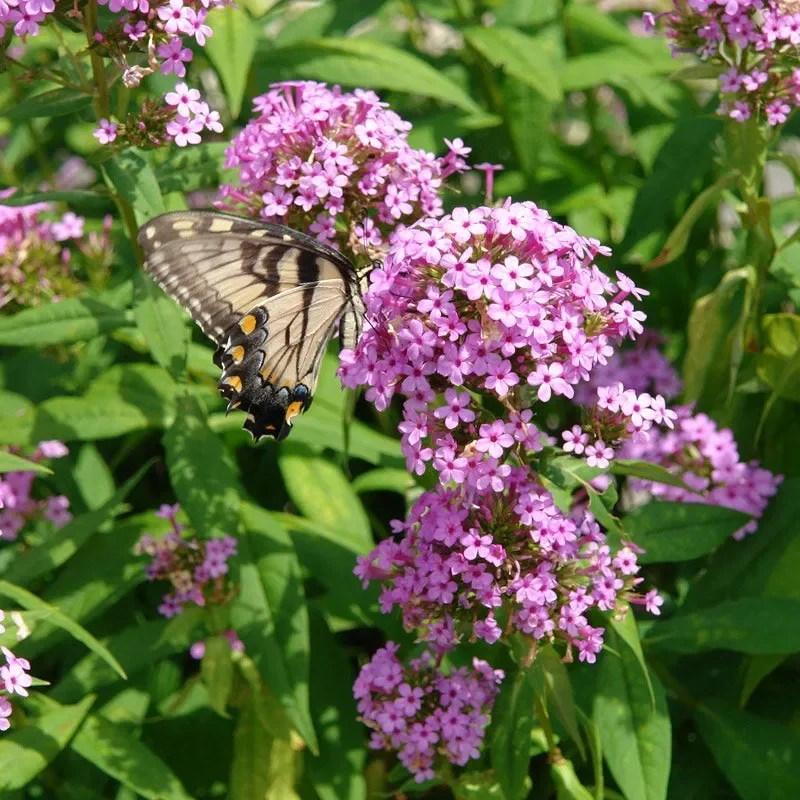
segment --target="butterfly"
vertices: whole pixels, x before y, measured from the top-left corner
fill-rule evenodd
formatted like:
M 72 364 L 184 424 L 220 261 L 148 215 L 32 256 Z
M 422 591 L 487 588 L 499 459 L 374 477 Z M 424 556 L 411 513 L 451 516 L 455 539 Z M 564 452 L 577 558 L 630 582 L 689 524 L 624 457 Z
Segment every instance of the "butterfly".
M 256 440 L 266 437 L 282 440 L 290 433 L 293 419 L 310 407 L 316 389 L 322 356 L 339 323 L 340 348 L 354 348 L 362 331 L 364 313 L 360 279 L 354 264 L 342 253 L 308 235 L 283 226 L 214 211 L 193 211 L 170 212 L 153 218 L 140 228 L 137 239 L 145 255 L 144 268 L 161 288 L 184 308 L 207 336 L 218 345 L 213 362 L 223 370 L 217 387 L 229 402 L 228 409 L 239 408 L 248 413 L 244 426 Z

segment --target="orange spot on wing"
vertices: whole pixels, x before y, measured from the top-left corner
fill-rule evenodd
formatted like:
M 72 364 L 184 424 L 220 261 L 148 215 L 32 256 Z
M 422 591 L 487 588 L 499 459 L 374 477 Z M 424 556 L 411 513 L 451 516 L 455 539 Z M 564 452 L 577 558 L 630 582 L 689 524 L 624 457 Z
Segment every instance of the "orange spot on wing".
M 231 386 L 236 392 L 242 392 L 242 381 L 240 377 L 235 375 L 227 378 L 227 384 Z
M 245 335 L 249 335 L 255 330 L 257 322 L 255 317 L 251 314 L 247 314 L 239 323 L 239 327 Z
M 289 425 L 292 419 L 299 415 L 303 409 L 303 401 L 294 401 L 288 405 L 287 409 L 285 413 L 285 420 Z
M 234 347 L 230 350 L 230 354 L 232 358 L 235 363 L 240 363 L 244 359 L 245 353 L 245 348 L 240 345 Z

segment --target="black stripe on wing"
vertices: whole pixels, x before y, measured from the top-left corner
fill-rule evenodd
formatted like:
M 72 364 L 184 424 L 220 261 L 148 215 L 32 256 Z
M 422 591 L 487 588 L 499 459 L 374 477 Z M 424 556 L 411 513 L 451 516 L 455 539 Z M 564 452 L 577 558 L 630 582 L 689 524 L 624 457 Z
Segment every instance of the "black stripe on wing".
M 297 286 L 337 278 L 344 283 L 348 296 L 358 292 L 356 272 L 351 262 L 338 251 L 300 232 L 281 226 L 210 211 L 170 212 L 153 219 L 140 228 L 138 239 L 145 255 L 145 269 L 163 289 L 186 309 L 204 332 L 218 344 L 224 343 L 227 331 L 252 308 L 281 293 Z

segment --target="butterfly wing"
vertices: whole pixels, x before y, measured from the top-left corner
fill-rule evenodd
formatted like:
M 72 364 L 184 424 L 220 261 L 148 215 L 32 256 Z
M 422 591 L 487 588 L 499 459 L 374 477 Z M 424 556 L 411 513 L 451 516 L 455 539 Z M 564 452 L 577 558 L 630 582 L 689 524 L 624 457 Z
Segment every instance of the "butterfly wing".
M 310 406 L 317 384 L 320 365 L 328 342 L 336 329 L 337 323 L 341 317 L 342 346 L 353 346 L 355 340 L 346 331 L 351 325 L 360 330 L 362 311 L 359 298 L 350 298 L 344 293 L 341 281 L 329 280 L 292 288 L 271 298 L 242 319 L 218 353 L 218 362 L 223 370 L 219 388 L 229 400 L 231 407 L 242 407 L 249 411 L 244 427 L 257 439 L 266 436 L 282 439 L 289 433 L 292 419 Z
M 309 407 L 316 385 L 321 358 L 338 320 L 342 319 L 342 346 L 355 346 L 364 314 L 354 266 L 339 252 L 310 237 L 288 228 L 211 211 L 191 211 L 165 214 L 151 220 L 140 229 L 138 240 L 145 254 L 145 269 L 168 294 L 181 304 L 218 347 L 215 362 L 224 369 L 219 387 L 232 406 L 249 412 L 245 427 L 258 439 L 262 436 L 284 438 L 289 432 L 292 418 Z

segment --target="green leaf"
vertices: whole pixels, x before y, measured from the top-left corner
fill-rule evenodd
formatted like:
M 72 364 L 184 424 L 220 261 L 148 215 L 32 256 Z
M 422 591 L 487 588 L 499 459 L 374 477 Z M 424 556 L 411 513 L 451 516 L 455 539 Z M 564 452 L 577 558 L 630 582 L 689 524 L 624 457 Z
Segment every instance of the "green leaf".
M 8 452 L 0 451 L 0 473 L 11 472 L 34 472 L 40 474 L 53 474 L 52 470 L 43 464 L 29 460 Z
M 373 543 L 370 523 L 359 499 L 342 471 L 328 460 L 313 455 L 307 447 L 293 442 L 283 443 L 278 457 L 282 475 L 288 492 L 297 508 L 308 518 L 330 529 L 340 530 L 343 536 L 362 547 L 371 547 Z
M 243 652 L 235 652 L 232 657 L 235 668 L 248 685 L 248 694 L 245 702 L 251 706 L 261 718 L 261 722 L 271 735 L 283 739 L 290 740 L 292 727 L 280 702 L 269 692 L 255 663 Z
M 555 106 L 528 84 L 513 77 L 507 76 L 504 82 L 504 96 L 503 111 L 512 144 L 521 168 L 527 180 L 531 182 L 536 180 L 538 169 L 546 148 Z
M 145 744 L 134 736 L 125 726 L 110 721 L 99 715 L 91 715 L 70 743 L 72 749 L 104 773 L 148 800 L 191 800 L 178 778 L 167 765 Z
M 711 751 L 718 766 L 742 800 L 795 800 L 800 794 L 800 738 L 790 726 L 762 718 L 748 712 L 729 707 L 718 701 L 708 700 L 695 708 L 695 718 L 699 732 Z
M 70 558 L 84 545 L 89 538 L 121 511 L 121 503 L 138 483 L 153 463 L 152 460 L 143 465 L 132 477 L 128 479 L 104 505 L 72 520 L 60 529 L 57 536 L 52 537 L 42 544 L 30 550 L 12 564 L 5 574 L 10 583 L 27 584 L 66 562 Z
M 756 373 L 761 380 L 771 388 L 775 399 L 782 398 L 800 403 L 800 349 L 791 357 L 784 356 L 767 349 L 759 354 L 756 366 Z
M 73 477 L 82 497 L 89 509 L 98 509 L 113 496 L 115 489 L 114 479 L 112 473 L 96 446 L 92 443 L 85 443 L 80 448 L 73 471 Z
M 621 24 L 610 14 L 592 6 L 579 3 L 570 3 L 564 9 L 564 21 L 569 30 L 580 33 L 594 40 L 599 40 L 618 45 L 622 45 L 645 58 L 650 58 L 656 53 L 663 60 L 664 52 L 664 46 L 662 41 L 656 38 L 655 42 L 634 34 L 625 26 Z
M 611 461 L 611 473 L 629 476 L 686 489 L 691 489 L 680 477 L 658 464 L 634 459 L 620 459 Z
M 241 711 L 235 728 L 229 787 L 229 800 L 250 800 L 254 798 L 266 798 L 272 782 L 271 766 L 269 756 L 274 739 L 271 733 L 253 707 L 248 704 Z
M 93 299 L 73 297 L 57 302 L 26 309 L 0 319 L 0 346 L 10 346 L 39 347 L 85 341 L 130 324 L 133 320 L 130 312 L 119 310 Z
M 0 595 L 10 598 L 24 608 L 31 610 L 44 611 L 48 613 L 47 621 L 69 632 L 71 636 L 85 645 L 89 650 L 100 658 L 113 669 L 124 679 L 128 678 L 125 671 L 110 651 L 91 634 L 73 620 L 66 616 L 58 609 L 48 604 L 26 590 L 4 580 L 0 580 Z
M 47 118 L 61 116 L 80 112 L 91 105 L 91 96 L 82 91 L 64 87 L 47 91 L 28 97 L 20 102 L 10 105 L 7 111 L 1 114 L 13 122 L 21 122 L 36 118 Z
M 32 781 L 67 745 L 77 729 L 82 723 L 95 699 L 94 695 L 89 695 L 76 705 L 56 708 L 36 718 L 23 727 L 14 729 L 0 738 L 0 790 L 11 791 L 22 788 Z
M 694 503 L 678 503 L 654 501 L 635 509 L 625 517 L 624 526 L 626 532 L 634 542 L 646 551 L 638 560 L 642 563 L 654 563 L 686 561 L 701 557 L 715 549 L 752 518 L 748 515 L 735 509 Z
M 321 800 L 366 800 L 366 785 L 364 767 L 366 762 L 365 729 L 359 721 L 352 688 L 354 678 L 352 665 L 347 653 L 332 634 L 319 613 L 311 615 L 311 684 L 310 707 L 319 735 L 319 756 L 306 759 L 305 768 L 315 791 Z
M 88 391 L 81 397 L 52 397 L 38 407 L 34 432 L 38 439 L 89 440 L 117 437 L 133 431 L 169 425 L 175 414 L 175 384 L 170 375 L 161 368 L 151 364 L 121 364 L 112 367 L 92 383 Z
M 550 774 L 556 786 L 556 800 L 594 800 L 592 793 L 582 785 L 576 773 L 572 762 L 562 756 L 553 760 L 550 766 Z
M 506 800 L 521 800 L 526 797 L 530 788 L 528 776 L 531 734 L 535 724 L 534 702 L 535 692 L 533 682 L 525 677 L 524 668 L 518 667 L 512 679 L 507 674 L 493 708 L 490 735 L 490 757 L 493 770 Z
M 222 79 L 232 118 L 237 119 L 240 113 L 250 70 L 256 50 L 258 35 L 258 26 L 243 9 L 230 6 L 226 8 L 212 10 L 208 16 L 208 23 L 215 33 L 205 44 L 205 51 Z
M 800 583 L 797 578 L 800 574 L 800 538 L 790 534 L 784 538 L 789 540 L 785 545 L 779 540 L 768 550 L 768 554 L 774 558 L 774 563 L 764 580 L 759 595 L 800 599 Z M 760 682 L 787 658 L 786 654 L 753 656 L 748 660 L 740 697 L 740 705 L 745 706 L 750 696 Z
M 734 184 L 737 176 L 732 172 L 726 172 L 713 184 L 697 195 L 667 238 L 657 258 L 652 261 L 647 265 L 648 269 L 661 267 L 673 261 L 682 255 L 686 248 L 692 230 L 704 212 L 716 202 L 722 193 Z
M 679 119 L 671 134 L 659 151 L 652 170 L 637 194 L 623 241 L 617 248 L 617 255 L 621 256 L 627 253 L 647 236 L 663 229 L 680 195 L 692 186 L 695 181 L 711 169 L 715 136 L 722 130 L 722 121 L 712 116 L 699 116 L 693 111 Z M 674 168 L 680 162 L 681 169 Z
M 0 645 L 7 647 L 12 650 L 22 641 L 26 641 L 26 655 L 28 654 L 31 635 L 35 635 L 40 628 L 40 623 L 44 622 L 49 615 L 49 611 L 45 610 L 35 611 L 15 611 L 6 613 L 5 632 L 0 635 Z
M 765 345 L 780 355 L 788 357 L 795 355 L 800 346 L 800 316 L 796 314 L 785 313 L 766 314 L 761 318 L 762 332 L 765 338 Z
M 776 654 L 800 652 L 800 599 L 771 597 L 750 597 L 723 603 L 654 624 L 644 642 L 652 648 L 674 652 L 691 653 L 720 649 L 753 654 Z
M 17 445 L 34 444 L 40 440 L 34 439 L 32 435 L 35 419 L 35 411 L 33 405 L 22 395 L 0 390 L 0 444 L 13 444 Z
M 185 375 L 188 356 L 188 347 L 190 335 L 186 320 L 186 316 L 179 306 L 159 288 L 142 270 L 135 279 L 135 300 L 134 313 L 137 326 L 144 336 L 150 351 L 155 361 L 177 379 L 182 379 Z
M 395 492 L 403 496 L 415 485 L 414 477 L 404 470 L 391 468 L 383 468 L 381 469 L 373 469 L 363 473 L 352 480 L 351 485 L 353 490 L 359 494 L 376 491 L 388 491 Z
M 744 328 L 749 312 L 755 280 L 754 272 L 749 267 L 727 271 L 714 291 L 697 300 L 691 312 L 688 324 L 688 350 L 685 356 L 683 374 L 685 399 L 711 407 L 731 396 L 735 387 L 736 377 L 744 348 Z
M 229 145 L 225 142 L 205 142 L 185 148 L 176 148 L 169 151 L 165 160 L 155 168 L 155 175 L 163 193 L 179 192 L 186 193 L 208 188 L 216 188 L 224 182 L 223 178 L 222 165 L 225 151 Z M 215 28 L 214 38 L 220 33 Z
M 800 373 L 800 316 L 786 313 L 766 315 L 762 318 L 762 328 L 766 342 L 765 346 L 756 363 L 756 373 L 761 380 L 772 388 L 772 392 L 764 406 L 754 437 L 755 443 L 759 442 L 765 423 L 779 397 L 800 402 L 800 392 L 796 389 Z
M 150 512 L 114 525 L 112 529 L 94 536 L 72 557 L 68 569 L 61 570 L 56 578 L 42 590 L 41 599 L 58 608 L 69 617 L 84 626 L 131 591 L 137 585 L 145 581 L 142 558 L 133 554 L 134 546 L 143 533 L 159 528 Z M 38 628 L 26 642 L 26 655 L 33 659 L 39 653 L 52 648 L 63 638 L 63 633 L 47 624 Z M 166 530 L 169 523 L 157 520 Z
M 463 34 L 467 42 L 494 66 L 535 89 L 546 100 L 552 103 L 559 103 L 563 97 L 558 71 L 554 68 L 552 54 L 547 53 L 542 47 L 541 41 L 518 30 L 499 26 L 474 26 L 463 29 Z
M 164 436 L 167 466 L 176 495 L 196 530 L 204 537 L 234 534 L 238 526 L 240 507 L 239 485 L 232 457 L 222 441 L 207 426 L 203 410 L 197 400 L 187 393 L 178 397 L 178 410 L 176 419 Z
M 769 567 L 772 563 L 770 556 L 774 553 L 780 553 L 790 539 L 800 513 L 800 479 L 790 478 L 784 481 L 759 522 L 758 534 L 739 541 L 729 540 L 714 554 L 713 569 L 708 570 L 692 583 L 682 606 L 684 612 L 695 610 L 700 607 L 708 607 L 741 595 L 741 589 L 753 575 L 754 567 L 766 563 Z M 762 594 L 763 584 L 758 584 L 754 593 Z
M 585 760 L 586 755 L 578 723 L 572 689 L 567 669 L 555 649 L 549 644 L 540 649 L 531 668 L 527 672 L 528 678 L 533 681 L 538 695 L 546 701 L 547 707 L 555 710 L 557 717 Z
M 635 657 L 644 680 L 647 685 L 652 707 L 655 708 L 656 703 L 655 692 L 650 677 L 650 673 L 645 659 L 637 622 L 632 612 L 630 605 L 627 612 L 621 621 L 617 619 L 615 614 L 610 615 L 609 624 L 619 638 L 626 643 Z
M 106 183 L 131 205 L 137 222 L 140 226 L 150 219 L 165 212 L 165 208 L 159 185 L 146 154 L 133 148 L 129 148 L 101 164 Z
M 363 37 L 329 38 L 298 43 L 279 48 L 267 45 L 259 53 L 258 65 L 267 70 L 271 81 L 280 77 L 295 79 L 313 79 L 350 86 L 366 85 L 375 89 L 387 89 L 439 99 L 472 113 L 479 113 L 481 109 L 465 90 L 425 61 L 385 42 Z
M 646 800 L 662 800 L 666 799 L 671 757 L 671 727 L 663 686 L 654 674 L 650 676 L 655 696 L 655 708 L 651 702 L 650 690 L 636 655 L 619 637 L 609 630 L 608 644 L 618 652 L 620 657 L 606 651 L 601 658 L 593 711 L 593 719 L 598 728 L 604 754 L 611 773 L 627 798 Z
M 202 615 L 199 608 L 194 616 L 187 610 L 173 621 L 185 627 L 179 628 L 165 620 L 155 620 L 128 628 L 105 641 L 108 649 L 123 667 L 130 677 L 134 677 L 138 672 L 171 655 L 185 651 L 191 642 L 188 622 L 194 627 L 200 624 Z M 51 693 L 52 697 L 62 702 L 71 701 L 89 692 L 117 682 L 120 676 L 102 659 L 94 653 L 78 662 L 56 686 Z
M 223 717 L 227 717 L 226 707 L 233 683 L 234 672 L 230 642 L 222 633 L 205 638 L 205 650 L 201 665 L 201 674 L 209 695 L 209 701 L 212 708 Z
M 675 68 L 675 64 L 668 55 L 663 59 L 644 58 L 625 47 L 613 46 L 597 52 L 580 55 L 568 59 L 561 74 L 562 91 L 568 92 L 588 89 L 605 84 L 626 88 L 626 81 L 639 79 L 644 75 L 657 75 L 672 72 Z
M 272 513 L 275 517 L 290 534 L 302 567 L 326 590 L 315 599 L 322 610 L 352 620 L 360 627 L 380 627 L 388 637 L 398 637 L 402 629 L 397 620 L 390 615 L 381 615 L 377 609 L 378 587 L 374 584 L 365 591 L 352 571 L 356 556 L 366 554 L 371 548 L 355 549 L 352 542 L 342 541 L 342 535 L 336 530 L 329 531 L 319 524 L 291 514 Z M 253 514 L 254 507 L 248 504 L 243 507 L 245 521 Z M 258 508 L 259 513 L 268 513 Z
M 238 555 L 235 561 L 238 565 L 240 589 L 238 599 L 231 612 L 231 621 L 244 643 L 246 651 L 257 666 L 270 690 L 282 704 L 288 717 L 313 753 L 319 749 L 309 707 L 309 646 L 308 615 L 299 566 L 290 537 L 268 513 L 248 520 L 247 533 L 239 538 Z
M 106 194 L 101 194 L 97 191 L 69 190 L 64 191 L 56 190 L 57 191 L 27 192 L 17 192 L 12 196 L 4 198 L 3 205 L 17 207 L 46 202 L 54 203 L 62 202 L 72 211 L 96 214 L 111 207 L 112 203 L 111 198 Z

